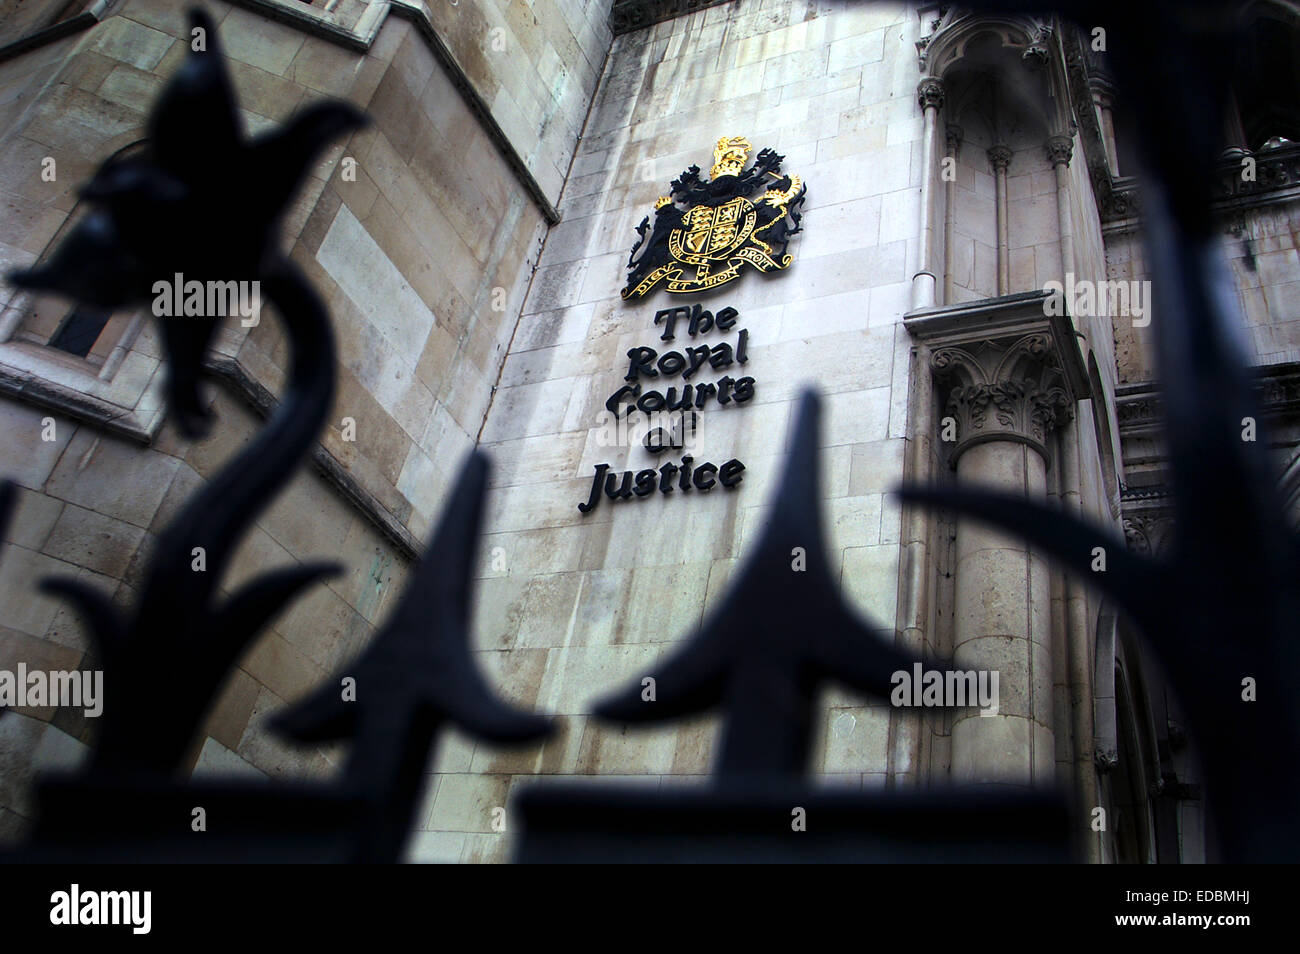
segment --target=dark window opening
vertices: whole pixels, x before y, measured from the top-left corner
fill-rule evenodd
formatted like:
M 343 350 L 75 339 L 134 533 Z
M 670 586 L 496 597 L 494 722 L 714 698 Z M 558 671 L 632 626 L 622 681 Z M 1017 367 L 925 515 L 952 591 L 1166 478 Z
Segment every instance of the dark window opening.
M 1142 766 L 1141 745 L 1134 712 L 1131 707 L 1131 697 L 1123 672 L 1117 666 L 1115 676 L 1118 762 L 1112 774 L 1112 806 L 1115 817 L 1110 820 L 1114 836 L 1115 862 L 1122 864 L 1143 864 L 1149 860 L 1150 833 L 1148 822 L 1148 798 Z
M 53 337 L 50 341 L 50 346 L 82 358 L 87 357 L 104 329 L 111 316 L 110 312 L 78 306 L 66 317 Z
M 1254 151 L 1300 141 L 1300 104 L 1295 91 L 1300 88 L 1300 23 L 1273 15 L 1260 17 L 1248 27 L 1242 61 L 1239 66 L 1234 90 L 1240 122 L 1240 135 L 1244 137 L 1246 147 Z

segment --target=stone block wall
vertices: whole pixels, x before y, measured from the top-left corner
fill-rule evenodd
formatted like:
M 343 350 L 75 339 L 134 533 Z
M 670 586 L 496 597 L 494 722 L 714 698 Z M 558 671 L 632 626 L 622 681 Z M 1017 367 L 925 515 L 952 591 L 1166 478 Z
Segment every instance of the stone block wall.
M 0 555 L 0 667 L 13 672 L 21 661 L 31 668 L 67 670 L 100 668 L 83 621 L 67 604 L 36 591 L 36 582 L 48 576 L 68 576 L 90 583 L 125 607 L 136 599 L 153 541 L 184 502 L 256 433 L 262 423 L 246 405 L 218 389 L 212 395 L 218 423 L 210 440 L 188 443 L 166 424 L 150 449 L 54 416 L 54 441 L 41 440 L 46 411 L 12 402 L 0 403 L 8 476 L 19 484 L 16 512 Z M 226 683 L 189 761 L 199 769 L 215 764 L 282 777 L 329 772 L 337 752 L 291 749 L 263 730 L 261 718 L 297 698 L 357 653 L 393 604 L 406 576 L 406 563 L 379 531 L 316 473 L 301 472 L 242 542 L 219 589 L 226 595 L 260 572 L 307 559 L 333 558 L 345 566 L 341 575 L 313 588 L 254 642 Z M 5 835 L 16 835 L 31 814 L 28 789 L 34 773 L 43 768 L 81 755 L 94 727 L 81 709 L 28 707 L 0 718 L 0 821 Z
M 261 717 L 295 698 L 357 652 L 400 593 L 409 561 L 431 529 L 451 474 L 479 436 L 547 223 L 545 207 L 520 176 L 520 167 L 557 198 L 609 39 L 601 12 L 577 3 L 548 4 L 544 26 L 520 23 L 498 36 L 488 26 L 518 15 L 521 4 L 462 5 L 440 35 L 462 63 L 477 51 L 477 66 L 458 73 L 439 59 L 425 19 L 437 8 L 381 3 L 377 15 L 344 18 L 372 28 L 364 49 L 268 16 L 270 3 L 210 3 L 247 128 L 254 135 L 324 96 L 345 98 L 366 110 L 373 124 L 329 151 L 312 171 L 283 228 L 284 250 L 304 269 L 330 308 L 341 356 L 337 396 L 322 443 L 354 490 L 373 502 L 368 516 L 307 464 L 244 542 L 222 587 L 227 591 L 259 572 L 308 559 L 333 558 L 346 565 L 344 576 L 309 591 L 258 640 L 234 672 L 189 760 L 197 772 L 217 768 L 283 776 L 330 771 L 337 752 L 298 752 L 279 745 L 262 729 Z M 7 286 L 2 290 L 8 340 L 0 343 L 0 365 L 102 402 L 70 416 L 0 395 L 0 461 L 21 487 L 15 521 L 0 557 L 0 667 L 94 668 L 93 650 L 76 615 L 33 589 L 42 576 L 59 573 L 91 580 L 122 603 L 132 600 L 155 535 L 187 497 L 262 426 L 240 389 L 221 382 L 208 391 L 218 421 L 210 439 L 187 444 L 160 417 L 158 328 L 146 312 L 122 344 L 126 359 L 106 370 L 23 337 L 37 305 Z M 124 0 L 92 28 L 0 63 L 1 265 L 6 269 L 32 264 L 55 243 L 76 209 L 76 188 L 110 152 L 143 136 L 146 109 L 189 47 L 184 5 L 166 0 Z M 0 837 L 17 835 L 31 815 L 28 787 L 35 770 L 80 757 L 90 726 L 81 711 L 23 710 L 0 720 Z M 231 321 L 218 338 L 215 352 L 253 388 L 279 394 L 289 362 L 288 345 L 270 308 L 251 330 Z M 525 107 L 538 128 L 514 127 L 497 114 L 505 89 L 540 98 Z M 131 436 L 107 432 L 105 406 L 133 417 Z M 45 155 L 58 161 L 55 181 L 40 178 Z M 355 160 L 355 181 L 341 174 L 344 158 Z M 494 105 L 489 117 L 475 113 L 475 100 Z M 344 437 L 344 418 L 355 421 L 355 441 Z M 47 417 L 54 421 L 54 440 L 42 440 Z
M 623 683 L 649 675 L 716 603 L 767 515 L 799 390 L 813 384 L 823 393 L 822 479 L 828 538 L 846 597 L 892 636 L 898 581 L 899 510 L 885 494 L 902 476 L 906 426 L 909 337 L 901 324 L 915 264 L 921 128 L 915 101 L 917 17 L 905 5 L 752 2 L 719 6 L 616 38 L 560 208 L 564 218 L 547 239 L 480 442 L 496 465 L 480 569 L 479 657 L 508 696 L 559 716 L 559 736 L 540 750 L 510 753 L 464 743 L 443 752 L 415 849 L 416 858 L 504 858 L 510 841 L 492 831 L 492 812 L 517 786 L 586 775 L 665 788 L 704 781 L 719 731 L 713 718 L 646 730 L 607 725 L 588 715 L 594 701 Z M 619 298 L 635 227 L 686 166 L 698 164 L 706 175 L 717 138 L 740 134 L 787 157 L 782 170 L 803 176 L 809 191 L 791 268 L 765 277 L 752 272 L 706 296 L 653 294 L 629 303 Z M 735 344 L 737 328 L 750 332 L 746 373 L 756 379 L 753 401 L 702 410 L 693 454 L 697 462 L 741 459 L 747 469 L 738 489 L 605 501 L 585 517 L 576 507 L 589 497 L 596 464 L 620 471 L 664 464 L 641 446 L 601 446 L 600 414 L 628 370 L 627 350 L 640 345 L 668 349 L 652 319 L 658 309 L 697 302 L 710 309 L 738 308 L 736 328 L 700 340 Z M 885 785 L 892 723 L 888 706 L 833 689 L 822 712 L 812 769 L 826 785 Z M 731 369 L 699 376 L 714 382 Z
M 1060 280 L 1061 266 L 1055 175 L 1044 154 L 1044 134 L 1031 130 L 1005 144 L 1012 150 L 1007 173 L 1008 208 L 1009 294 L 1042 289 L 1048 281 Z M 955 215 L 953 229 L 953 301 L 970 301 L 997 296 L 997 231 L 995 177 L 986 152 L 991 144 L 974 136 L 963 143 L 956 163 Z
M 918 14 L 907 4 L 755 0 L 722 4 L 610 40 L 603 5 L 564 0 L 446 4 L 422 0 L 348 4 L 334 37 L 265 15 L 279 0 L 211 1 L 249 130 L 267 129 L 317 97 L 340 96 L 364 107 L 374 122 L 323 157 L 285 223 L 284 246 L 328 303 L 339 340 L 339 391 L 321 442 L 349 486 L 371 501 L 369 515 L 347 503 L 336 485 L 305 467 L 245 541 L 225 590 L 268 568 L 329 555 L 347 567 L 276 620 L 236 669 L 189 760 L 194 769 L 284 776 L 332 771 L 341 753 L 290 751 L 264 733 L 260 718 L 304 692 L 359 649 L 392 607 L 463 454 L 478 445 L 493 459 L 486 526 L 476 565 L 475 656 L 504 697 L 557 716 L 558 734 L 543 746 L 508 752 L 451 734 L 439 748 L 411 852 L 415 860 L 500 861 L 509 855 L 515 821 L 500 833 L 494 813 L 519 787 L 581 777 L 670 788 L 705 781 L 720 727 L 714 718 L 634 731 L 589 716 L 601 695 L 653 673 L 715 606 L 764 524 L 802 387 L 823 393 L 822 497 L 830 555 L 846 597 L 891 639 L 899 614 L 901 512 L 888 493 L 904 476 L 913 341 L 902 323 L 918 268 L 922 117 L 916 101 Z M 280 392 L 290 355 L 275 317 L 221 333 L 216 354 L 250 385 L 213 384 L 208 396 L 219 420 L 211 439 L 187 444 L 159 419 L 159 338 L 152 319 L 130 324 L 93 369 L 37 343 L 51 316 L 5 288 L 0 299 L 0 366 L 86 394 L 131 418 L 127 432 L 108 432 L 107 415 L 62 415 L 0 396 L 0 455 L 23 489 L 0 563 L 0 666 L 94 667 L 79 620 L 31 587 L 48 572 L 89 578 L 123 603 L 133 598 L 154 537 L 180 504 L 261 426 L 245 391 Z M 38 259 L 77 213 L 74 188 L 109 152 L 140 138 L 147 104 L 185 54 L 183 8 L 166 0 L 124 0 L 96 27 L 0 63 L 0 264 L 9 269 Z M 709 294 L 620 299 L 634 229 L 687 166 L 710 167 L 714 142 L 725 134 L 776 150 L 809 189 L 791 268 L 765 277 L 752 272 Z M 672 348 L 652 321 L 657 309 L 691 304 L 739 310 L 735 328 L 700 340 L 735 344 L 745 328 L 754 399 L 704 408 L 691 453 L 697 462 L 743 461 L 740 487 L 609 501 L 582 515 L 597 464 L 633 471 L 681 458 L 605 441 L 605 401 L 623 384 L 632 347 Z M 950 757 L 943 725 L 925 749 L 912 715 L 834 688 L 825 697 L 811 769 L 821 784 L 861 788 L 947 775 Z M 1055 176 L 1039 132 L 1012 138 L 1008 184 L 1011 292 L 1038 289 L 1061 272 Z M 1105 406 L 1080 409 L 1074 424 L 1084 511 L 1111 520 L 1104 447 L 1115 383 L 1150 379 L 1142 329 L 1078 315 Z M 21 832 L 31 812 L 27 785 L 36 769 L 79 759 L 91 726 L 77 712 L 29 710 L 0 719 L 0 838 Z M 1296 257 L 1284 214 L 1250 217 L 1249 243 L 1225 237 L 1262 360 L 1288 360 L 1286 264 Z M 953 301 L 996 296 L 996 221 L 987 145 L 970 142 L 957 166 Z M 1072 758 L 1064 629 L 1071 599 L 1095 631 L 1098 601 L 1070 593 L 1037 563 L 1034 608 L 1052 634 L 1053 671 L 1039 667 L 1057 735 L 1039 754 L 1067 777 Z M 1135 234 L 1102 234 L 1077 138 L 1070 174 L 1076 278 L 1145 278 Z M 931 597 L 950 626 L 954 599 L 940 582 Z M 58 157 L 58 181 L 39 179 L 44 156 Z M 1045 494 L 1063 495 L 1060 474 L 1044 474 Z M 933 226 L 942 233 L 943 188 Z
M 1296 236 L 1300 213 L 1300 202 L 1281 194 L 1278 202 L 1223 214 L 1221 221 L 1219 245 L 1236 293 L 1244 323 L 1240 346 L 1254 365 L 1270 365 L 1300 361 L 1300 282 L 1296 281 L 1300 258 Z M 1113 325 L 1120 383 L 1137 383 L 1155 379 L 1155 345 L 1151 326 L 1135 328 L 1130 321 L 1117 317 Z M 1106 247 L 1108 275 L 1114 280 L 1137 281 L 1150 280 L 1140 231 L 1108 237 Z
M 609 3 L 589 3 L 582 0 L 534 0 L 528 3 L 491 0 L 452 4 L 441 0 L 397 0 L 397 4 L 419 11 L 442 38 L 548 198 L 555 204 L 563 187 L 588 108 L 600 77 L 611 39 L 607 20 Z
M 1268 365 L 1300 361 L 1300 238 L 1300 202 L 1292 202 L 1261 208 L 1242 217 L 1239 230 L 1225 230 L 1221 244 L 1236 284 L 1249 332 L 1251 346 L 1259 364 Z
M 1149 325 L 1144 328 L 1136 327 L 1131 320 L 1122 316 L 1115 316 L 1112 320 L 1115 355 L 1118 383 L 1126 385 L 1154 379 L 1154 343 Z M 1106 236 L 1106 280 L 1127 282 L 1147 280 L 1149 275 L 1145 261 L 1145 250 L 1141 233 L 1135 230 Z

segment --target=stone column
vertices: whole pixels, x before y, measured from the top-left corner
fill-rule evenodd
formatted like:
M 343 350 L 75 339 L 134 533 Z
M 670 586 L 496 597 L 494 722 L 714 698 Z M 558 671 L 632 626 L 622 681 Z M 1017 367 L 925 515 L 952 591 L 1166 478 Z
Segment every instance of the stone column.
M 995 196 L 997 231 L 997 294 L 1001 296 L 1010 293 L 1007 171 L 1013 153 L 1008 146 L 999 144 L 990 148 L 987 154 L 995 176 Z
M 936 279 L 932 268 L 934 193 L 933 182 L 935 177 L 938 116 L 944 102 L 944 89 L 941 81 L 933 77 L 924 77 L 918 85 L 918 101 L 924 117 L 922 171 L 920 201 L 920 221 L 917 271 L 913 277 L 913 311 L 936 305 Z
M 944 302 L 949 305 L 953 299 L 953 285 L 952 280 L 954 252 L 953 247 L 953 229 L 956 213 L 955 209 L 956 195 L 955 169 L 964 132 L 959 125 L 949 123 L 946 128 L 946 156 L 952 159 L 954 175 L 944 181 L 945 195 L 945 204 L 943 272 L 944 282 Z
M 1090 84 L 1094 104 L 1098 111 L 1099 121 L 1109 169 L 1112 177 L 1118 178 L 1121 174 L 1119 169 L 1113 117 L 1114 97 L 1113 87 L 1108 82 L 1097 77 L 1091 77 Z
M 1052 726 L 1051 567 L 1023 542 L 974 522 L 959 521 L 956 543 L 954 627 L 954 664 L 960 670 L 996 670 L 999 674 L 999 707 L 996 716 L 981 715 L 978 709 L 961 709 L 952 728 L 952 776 L 956 783 L 1009 785 L 1019 787 L 1052 785 L 1055 777 L 1055 750 Z M 957 440 L 950 457 L 960 481 L 1042 500 L 1046 496 L 1050 433 L 1073 412 L 1052 333 L 1035 332 L 932 350 L 932 369 L 944 388 L 944 414 L 955 419 Z
M 1071 137 L 1063 135 L 1050 137 L 1046 144 L 1047 158 L 1054 168 L 1056 175 L 1056 191 L 1058 214 L 1058 224 L 1060 239 L 1061 279 L 1063 287 L 1071 287 L 1070 275 L 1075 267 L 1072 220 L 1069 201 L 1070 193 L 1069 163 L 1072 157 L 1073 141 Z
M 1097 839 L 1090 832 L 1090 817 L 1087 810 L 1092 807 L 1096 789 L 1096 765 L 1094 759 L 1093 695 L 1092 680 L 1094 659 L 1089 651 L 1091 643 L 1088 621 L 1088 594 L 1077 574 L 1064 573 L 1064 636 L 1071 722 L 1073 778 L 1075 803 L 1085 809 L 1078 814 L 1075 825 L 1088 860 L 1099 861 Z M 1084 507 L 1080 461 L 1079 421 L 1077 417 L 1058 429 L 1061 505 L 1069 515 L 1089 519 Z M 1092 395 L 1094 402 L 1104 399 L 1102 395 Z
M 1241 117 L 1240 105 L 1235 90 L 1230 86 L 1227 91 L 1227 101 L 1224 121 L 1226 146 L 1223 154 L 1224 158 L 1238 160 L 1250 154 L 1249 144 Z

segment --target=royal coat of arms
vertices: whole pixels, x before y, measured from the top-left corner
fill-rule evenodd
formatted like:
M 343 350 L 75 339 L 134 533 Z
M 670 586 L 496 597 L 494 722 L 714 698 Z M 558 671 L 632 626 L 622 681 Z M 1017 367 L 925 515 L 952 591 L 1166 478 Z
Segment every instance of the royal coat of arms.
M 699 166 L 692 166 L 670 185 L 670 194 L 656 200 L 653 228 L 648 215 L 637 228 L 639 237 L 630 254 L 628 283 L 621 293 L 624 300 L 642 297 L 663 281 L 669 293 L 699 293 L 735 279 L 746 262 L 762 272 L 787 268 L 793 260 L 786 252 L 790 237 L 800 231 L 800 209 L 807 191 L 799 176 L 783 175 L 780 170 L 784 157 L 766 148 L 759 152 L 751 169 L 744 169 L 753 146 L 743 136 L 718 140 L 709 180 L 701 180 Z M 766 186 L 757 200 L 750 197 Z

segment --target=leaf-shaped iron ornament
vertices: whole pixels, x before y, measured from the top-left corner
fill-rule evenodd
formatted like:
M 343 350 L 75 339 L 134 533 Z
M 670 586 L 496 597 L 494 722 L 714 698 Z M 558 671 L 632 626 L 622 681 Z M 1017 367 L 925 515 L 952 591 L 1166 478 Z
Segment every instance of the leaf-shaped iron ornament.
M 723 600 L 692 639 L 656 671 L 653 701 L 638 682 L 597 706 L 598 716 L 624 722 L 652 722 L 721 707 L 724 737 L 711 788 L 649 789 L 551 785 L 525 788 L 517 802 L 524 828 L 517 859 L 524 862 L 854 862 L 1063 861 L 1069 857 L 1065 804 L 1051 792 L 896 791 L 870 794 L 812 788 L 805 779 L 818 686 L 832 680 L 876 696 L 889 696 L 894 672 L 912 670 L 915 659 L 891 646 L 845 603 L 830 567 L 822 526 L 818 478 L 820 398 L 808 391 L 800 398 L 792 445 L 767 526 Z
M 347 103 L 324 103 L 308 108 L 286 127 L 246 143 L 240 134 L 237 109 L 215 29 L 205 12 L 190 13 L 191 27 L 205 32 L 204 50 L 194 48 L 160 96 L 148 119 L 149 147 L 142 157 L 108 159 L 82 192 L 94 208 L 43 266 L 12 276 L 20 286 L 64 293 L 80 302 L 112 308 L 149 299 L 154 282 L 180 273 L 198 280 L 256 280 L 283 318 L 292 347 L 291 368 L 283 400 L 266 427 L 191 499 L 157 540 L 134 611 L 126 614 L 104 594 L 76 579 L 48 578 L 41 586 L 74 602 L 92 631 L 106 672 L 104 713 L 100 719 L 92 767 L 95 772 L 172 772 L 180 762 L 222 679 L 256 632 L 303 588 L 333 569 L 333 563 L 307 563 L 265 574 L 220 603 L 215 590 L 241 537 L 287 482 L 321 430 L 334 394 L 335 345 L 324 306 L 301 272 L 276 247 L 277 224 L 314 157 L 332 138 L 362 126 L 365 117 Z M 221 316 L 162 318 L 171 408 L 183 429 L 195 434 L 202 418 L 197 386 L 200 363 Z M 170 676 L 156 678 L 162 665 Z
M 628 722 L 659 721 L 722 706 L 726 721 L 726 735 L 717 771 L 723 777 L 763 775 L 794 777 L 805 772 L 812 735 L 812 720 L 818 687 L 829 679 L 872 695 L 888 697 L 894 672 L 911 670 L 915 659 L 891 646 L 846 604 L 828 560 L 822 524 L 818 481 L 820 397 L 808 390 L 800 398 L 793 441 L 768 525 L 722 602 L 697 635 L 655 672 L 655 701 L 643 701 L 643 689 L 639 682 L 600 704 L 595 711 L 604 718 Z
M 481 525 L 487 463 L 477 452 L 465 464 L 430 546 L 396 612 L 347 673 L 357 694 L 347 702 L 336 680 L 280 716 L 276 726 L 300 741 L 352 738 L 351 756 L 341 783 L 264 786 L 231 781 L 175 783 L 172 778 L 221 680 L 253 636 L 304 587 L 332 569 L 328 564 L 306 564 L 262 575 L 219 604 L 214 591 L 241 536 L 290 478 L 320 433 L 334 394 L 336 356 L 326 309 L 304 276 L 275 246 L 275 226 L 312 157 L 335 134 L 360 127 L 363 117 L 346 103 L 327 103 L 306 109 L 288 128 L 245 145 L 239 137 L 233 94 L 209 19 L 195 11 L 191 25 L 206 32 L 206 50 L 194 52 L 168 85 L 150 119 L 151 147 L 145 158 L 106 162 L 84 193 L 97 206 L 44 266 L 17 277 L 25 286 L 56 290 L 101 306 L 127 305 L 148 296 L 153 276 L 253 276 L 284 319 L 293 354 L 289 383 L 279 408 L 255 439 L 190 500 L 158 540 L 135 612 L 126 615 L 104 595 L 72 579 L 47 580 L 43 588 L 69 597 L 88 618 L 107 672 L 104 709 L 89 770 L 81 774 L 48 776 L 40 786 L 38 830 L 25 855 L 34 860 L 399 860 L 419 798 L 436 729 L 448 719 L 478 737 L 507 744 L 535 739 L 549 731 L 548 720 L 507 707 L 493 696 L 469 655 L 468 606 L 474 544 Z M 197 425 L 197 371 L 218 318 L 183 317 L 164 324 L 173 407 L 184 425 Z M 192 805 L 210 811 L 214 840 L 188 838 Z M 176 236 L 169 234 L 192 217 L 212 227 Z M 0 524 L 9 497 L 0 489 Z M 198 547 L 207 566 L 192 563 Z
M 444 722 L 451 722 L 473 737 L 497 743 L 516 744 L 541 738 L 551 730 L 548 719 L 510 707 L 496 699 L 471 657 L 469 612 L 474 551 L 481 524 L 488 465 L 482 453 L 473 452 L 463 467 L 425 554 L 410 578 L 401 603 L 361 656 L 301 702 L 277 715 L 272 724 L 281 733 L 304 744 L 349 738 L 353 745 L 342 783 L 345 790 L 360 795 L 370 808 L 370 835 L 362 848 L 362 861 L 398 860 L 418 805 L 436 733 Z
M 425 784 L 438 730 L 448 721 L 477 739 L 508 745 L 532 741 L 550 733 L 549 720 L 497 701 L 470 655 L 469 614 L 474 548 L 480 531 L 487 474 L 487 458 L 474 451 L 464 465 L 423 558 L 413 572 L 399 605 L 360 656 L 303 700 L 275 716 L 271 724 L 280 733 L 302 744 L 350 739 L 350 756 L 341 778 L 322 783 L 264 784 L 233 779 L 195 780 L 180 785 L 160 772 L 102 772 L 46 777 L 40 786 L 38 836 L 16 860 L 47 862 L 96 861 L 262 861 L 394 863 L 401 860 Z M 195 839 L 188 833 L 194 805 L 203 805 L 214 838 Z
M 92 209 L 70 232 L 46 263 L 9 275 L 19 287 L 64 294 L 82 303 L 108 310 L 154 300 L 156 282 L 172 283 L 176 276 L 205 283 L 261 280 L 284 264 L 277 245 L 279 223 L 315 158 L 331 141 L 364 125 L 364 115 L 345 101 L 324 101 L 305 108 L 282 127 L 246 141 L 217 33 L 208 14 L 198 8 L 190 12 L 191 35 L 203 35 L 203 50 L 191 43 L 187 58 L 165 86 L 147 120 L 147 145 L 142 154 L 117 156 L 105 162 L 80 192 Z M 162 330 L 168 361 L 167 399 L 185 435 L 198 437 L 205 429 L 207 414 L 200 401 L 197 385 L 201 361 L 222 316 L 194 315 L 163 321 Z
M 1121 538 L 1047 506 L 972 488 L 903 488 L 902 499 L 956 511 L 1021 536 L 1116 600 L 1142 631 L 1173 681 L 1207 772 L 1207 797 L 1223 853 L 1231 861 L 1295 860 L 1300 849 L 1300 816 L 1294 805 L 1300 782 L 1300 695 L 1293 690 L 1300 668 L 1300 538 L 1290 529 L 1277 487 L 1268 470 L 1264 441 L 1243 440 L 1246 420 L 1261 421 L 1244 357 L 1231 328 L 1242 321 L 1211 210 L 1213 174 L 1222 145 L 1219 124 L 1203 122 L 1224 100 L 1233 35 L 1232 3 L 1195 3 L 1157 2 L 1148 13 L 1163 24 L 1162 56 L 1151 58 L 1128 9 L 1116 4 L 1052 3 L 1112 27 L 1113 64 L 1122 86 L 1142 93 L 1130 96 L 1148 172 L 1142 180 L 1147 259 L 1154 282 L 1154 322 L 1175 524 L 1165 556 L 1150 560 L 1128 552 Z M 1258 682 L 1257 700 L 1248 701 L 1244 680 Z M 1098 546 L 1105 551 L 1105 571 L 1094 571 Z M 1169 109 L 1170 102 L 1197 102 L 1198 109 Z

